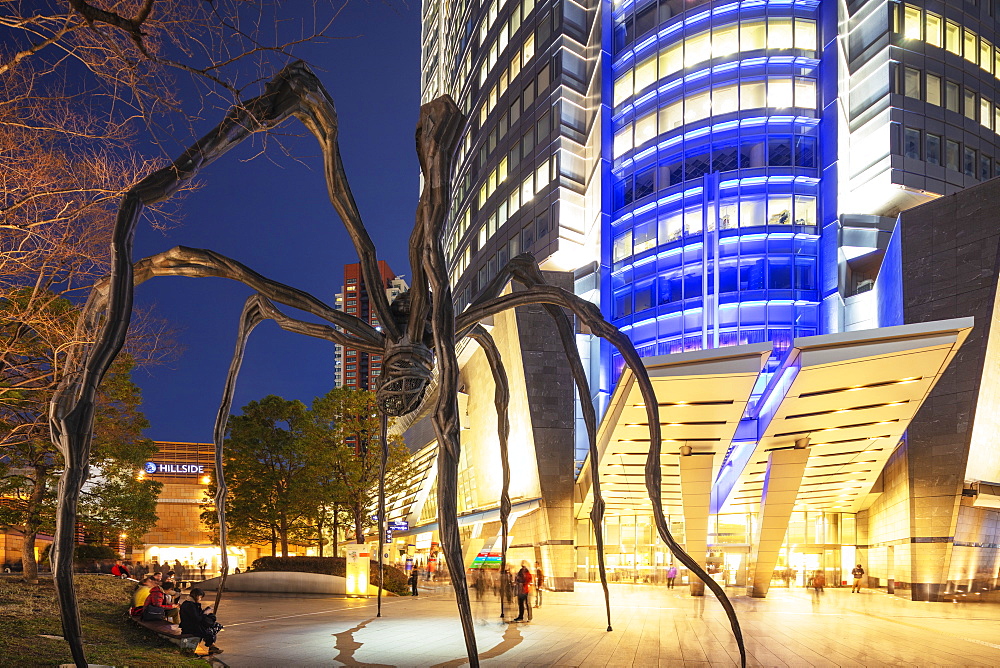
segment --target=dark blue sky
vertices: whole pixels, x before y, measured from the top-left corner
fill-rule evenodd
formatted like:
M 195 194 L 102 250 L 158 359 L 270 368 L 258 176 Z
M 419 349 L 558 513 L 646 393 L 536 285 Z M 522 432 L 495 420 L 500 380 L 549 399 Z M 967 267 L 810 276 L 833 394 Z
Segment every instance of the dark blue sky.
M 339 114 L 341 154 L 360 210 L 382 258 L 399 274 L 410 275 L 406 254 L 417 200 L 419 171 L 413 137 L 419 109 L 419 4 L 350 3 L 328 33 L 353 39 L 335 39 L 299 52 L 312 63 L 334 99 Z M 330 304 L 342 281 L 343 264 L 358 261 L 347 234 L 328 201 L 316 142 L 292 138 L 283 142 L 297 160 L 290 159 L 276 142 L 269 142 L 266 154 L 250 160 L 261 146 L 237 148 L 202 172 L 200 190 L 185 198 L 182 224 L 165 234 L 142 228 L 136 240 L 136 259 L 180 245 L 213 249 L 241 261 L 266 276 L 306 290 Z M 219 279 L 158 278 L 141 285 L 135 294 L 138 307 L 155 306 L 156 313 L 177 327 L 184 352 L 172 363 L 136 372 L 135 379 L 144 392 L 144 411 L 152 425 L 146 435 L 156 440 L 211 442 L 214 418 L 232 352 L 240 308 L 251 291 L 239 284 Z M 308 402 L 333 388 L 334 347 L 329 343 L 289 334 L 267 321 L 252 334 L 235 396 L 234 410 L 269 393 Z M 282 127 L 299 132 L 303 128 L 293 121 Z M 199 132 L 206 132 L 216 121 L 210 121 Z

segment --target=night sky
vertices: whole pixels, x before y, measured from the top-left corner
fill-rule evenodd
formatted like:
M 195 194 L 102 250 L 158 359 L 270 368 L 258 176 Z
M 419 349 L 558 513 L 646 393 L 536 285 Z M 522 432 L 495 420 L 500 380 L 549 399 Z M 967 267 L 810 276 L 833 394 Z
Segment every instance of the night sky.
M 329 34 L 353 39 L 337 39 L 298 52 L 312 64 L 334 98 L 340 121 L 340 147 L 354 195 L 381 258 L 409 279 L 407 251 L 418 196 L 419 172 L 413 137 L 419 109 L 419 2 L 410 4 L 351 3 L 338 18 Z M 275 142 L 268 142 L 266 154 L 252 159 L 262 144 L 237 148 L 202 172 L 200 189 L 184 200 L 182 223 L 165 234 L 142 227 L 136 239 L 136 259 L 180 245 L 213 249 L 240 261 L 264 275 L 305 290 L 330 304 L 341 286 L 344 264 L 358 261 L 346 232 L 328 201 L 316 142 L 310 138 L 282 140 L 291 157 Z M 184 351 L 174 362 L 137 371 L 134 377 L 143 390 L 145 413 L 151 424 L 146 436 L 159 441 L 211 442 L 213 425 L 233 347 L 240 311 L 250 289 L 224 279 L 156 278 L 136 290 L 136 307 L 155 306 L 155 313 L 175 326 Z M 308 402 L 333 388 L 334 345 L 285 332 L 266 321 L 251 336 L 234 402 L 234 410 L 269 393 Z M 300 133 L 302 126 L 293 120 L 282 127 Z M 214 119 L 198 131 L 205 132 L 220 119 Z

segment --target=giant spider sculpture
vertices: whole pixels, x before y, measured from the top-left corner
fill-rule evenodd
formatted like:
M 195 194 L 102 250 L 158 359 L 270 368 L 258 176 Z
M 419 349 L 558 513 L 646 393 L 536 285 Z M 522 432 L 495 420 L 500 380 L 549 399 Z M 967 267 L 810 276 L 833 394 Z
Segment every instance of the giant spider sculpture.
M 455 315 L 441 239 L 450 197 L 450 166 L 465 119 L 447 95 L 422 106 L 415 139 L 424 182 L 410 243 L 411 290 L 390 304 L 381 290 L 371 290 L 370 299 L 382 328 L 378 328 L 329 306 L 303 291 L 272 281 L 236 261 L 208 250 L 178 247 L 132 264 L 133 233 L 144 207 L 170 197 L 184 183 L 251 134 L 270 130 L 294 115 L 321 143 L 329 199 L 348 231 L 359 256 L 365 283 L 379 284 L 375 249 L 356 207 L 339 154 L 335 107 L 325 88 L 304 63 L 292 63 L 271 80 L 263 94 L 231 109 L 223 121 L 170 165 L 149 175 L 125 194 L 119 210 L 112 243 L 112 274 L 93 289 L 78 323 L 80 341 L 90 332 L 98 332 L 93 342 L 74 351 L 50 409 L 51 434 L 65 460 L 65 472 L 59 483 L 59 503 L 53 553 L 54 573 L 65 636 L 77 666 L 86 666 L 72 567 L 77 502 L 88 473 L 96 389 L 122 347 L 131 318 L 134 286 L 155 276 L 224 277 L 244 283 L 257 292 L 245 303 L 238 337 L 215 427 L 217 491 L 223 580 L 228 572 L 222 446 L 229 409 L 247 338 L 257 323 L 270 318 L 286 330 L 328 340 L 383 356 L 383 369 L 376 392 L 381 414 L 383 474 L 387 450 L 386 425 L 389 417 L 409 414 L 418 408 L 433 377 L 439 378 L 432 418 L 438 441 L 438 492 L 440 541 L 451 571 L 470 664 L 479 665 L 457 521 L 457 484 L 460 443 L 456 342 L 468 336 L 482 347 L 493 371 L 503 473 L 501 499 L 502 553 L 506 552 L 510 506 L 507 452 L 509 391 L 498 349 L 481 321 L 495 314 L 523 305 L 541 304 L 555 321 L 580 396 L 589 438 L 594 504 L 591 512 L 610 632 L 610 607 L 604 562 L 602 524 L 604 507 L 597 470 L 596 419 L 568 310 L 587 328 L 616 347 L 637 377 L 646 406 L 651 440 L 644 476 L 659 535 L 681 562 L 710 587 L 726 610 L 745 666 L 745 649 L 736 614 L 720 586 L 679 546 L 670 533 L 662 509 L 658 404 L 650 381 L 631 341 L 606 321 L 594 305 L 565 290 L 546 284 L 533 256 L 525 254 L 513 259 L 462 314 Z M 310 313 L 329 324 L 317 324 L 292 318 L 275 307 L 275 302 Z M 384 476 L 379 491 L 378 518 L 385 519 Z M 524 285 L 522 290 L 501 294 L 510 280 Z

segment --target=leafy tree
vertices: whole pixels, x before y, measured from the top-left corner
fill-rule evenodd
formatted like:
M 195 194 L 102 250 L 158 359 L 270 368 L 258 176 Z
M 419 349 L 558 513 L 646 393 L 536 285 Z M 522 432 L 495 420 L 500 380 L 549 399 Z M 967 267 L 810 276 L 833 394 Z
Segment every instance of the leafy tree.
M 308 529 L 309 520 L 315 509 L 314 491 L 315 469 L 304 434 L 308 425 L 307 409 L 303 403 L 270 395 L 258 401 L 253 401 L 242 408 L 242 415 L 229 417 L 229 436 L 226 441 L 224 462 L 228 496 L 226 512 L 232 541 L 262 542 L 270 537 L 273 551 L 275 542 L 280 542 L 282 556 L 287 556 L 290 539 Z M 208 507 L 202 513 L 203 521 L 215 527 L 215 509 Z M 214 482 L 208 491 L 214 497 Z
M 322 397 L 315 398 L 310 412 L 312 420 L 310 437 L 317 456 L 323 461 L 321 467 L 326 473 L 316 487 L 324 502 L 336 509 L 341 507 L 347 510 L 352 520 L 355 540 L 362 541 L 366 530 L 375 524 L 371 519 L 377 510 L 378 488 L 381 458 L 380 421 L 374 392 L 347 388 L 336 388 Z M 389 456 L 386 469 L 386 497 L 402 490 L 410 474 L 409 454 L 400 438 L 392 437 L 389 444 Z
M 31 366 L 23 359 L 0 370 L 0 394 L 0 496 L 0 526 L 20 531 L 24 536 L 22 560 L 25 580 L 37 580 L 37 564 L 34 553 L 37 534 L 54 531 L 56 482 L 61 470 L 61 459 L 44 426 L 48 403 L 53 387 L 47 378 L 55 374 L 59 359 L 45 357 L 53 349 L 43 331 L 36 331 L 30 339 L 37 340 L 37 356 L 33 360 L 35 374 L 24 373 Z M 152 442 L 142 437 L 142 430 L 148 426 L 140 410 L 142 393 L 129 377 L 135 364 L 129 356 L 121 355 L 100 387 L 100 401 L 96 416 L 92 476 L 84 490 L 80 522 L 96 541 L 116 545 L 120 534 L 127 534 L 127 543 L 133 544 L 156 523 L 155 505 L 162 484 L 149 480 L 138 480 L 136 474 L 142 462 L 150 458 L 155 451 Z M 54 300 L 50 315 L 53 323 L 75 318 L 75 311 L 63 300 Z M 1 323 L 0 332 L 12 326 L 9 321 Z M 16 365 L 17 373 L 10 371 Z

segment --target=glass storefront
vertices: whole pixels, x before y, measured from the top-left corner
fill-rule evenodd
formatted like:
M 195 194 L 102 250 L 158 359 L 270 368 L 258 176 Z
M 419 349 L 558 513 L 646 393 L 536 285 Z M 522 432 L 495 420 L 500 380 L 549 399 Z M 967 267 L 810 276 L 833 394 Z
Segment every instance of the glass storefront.
M 798 511 L 791 515 L 785 542 L 780 551 L 772 579 L 772 587 L 806 587 L 817 571 L 824 571 L 827 586 L 841 586 L 855 563 L 856 518 L 853 514 Z M 673 561 L 672 555 L 659 539 L 651 517 L 630 515 L 605 518 L 604 527 L 606 566 L 609 582 L 644 584 L 665 584 L 667 570 Z M 723 586 L 746 587 L 756 525 L 756 515 L 751 512 L 710 516 L 706 571 Z M 595 536 L 589 521 L 579 520 L 577 534 L 577 579 L 591 581 L 599 580 Z M 671 515 L 667 519 L 674 537 L 683 544 L 685 539 L 683 516 Z

